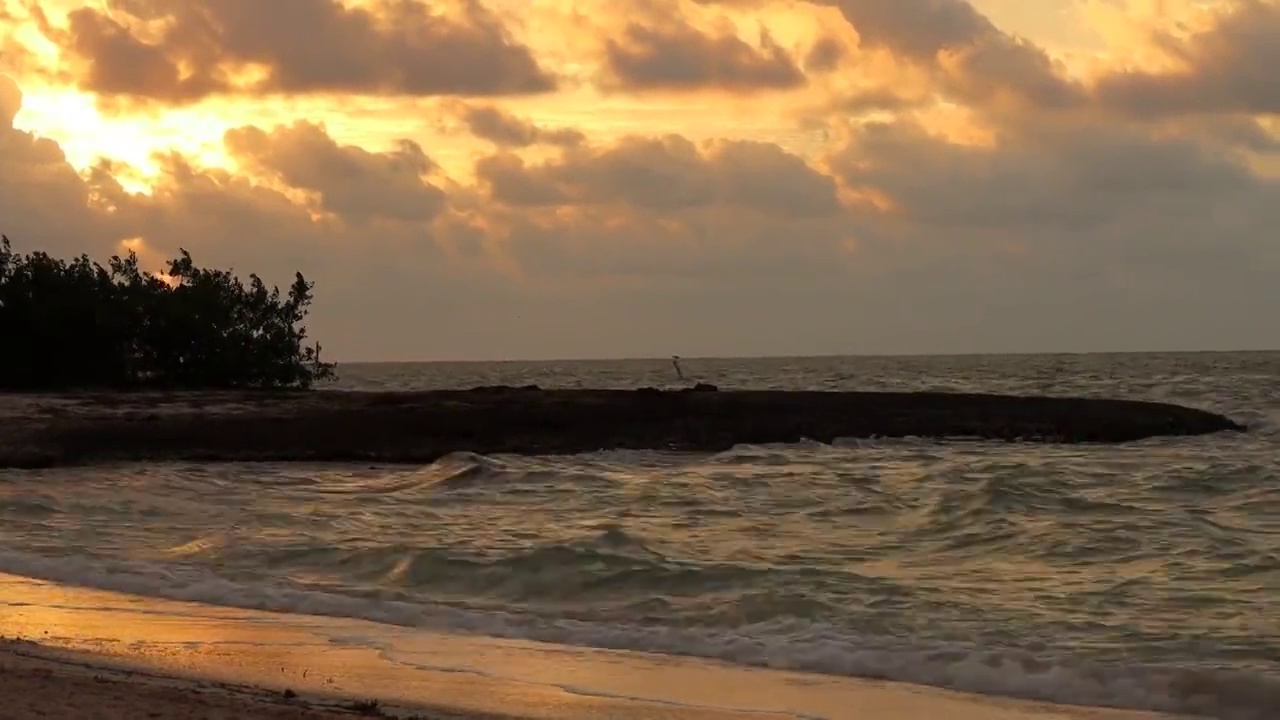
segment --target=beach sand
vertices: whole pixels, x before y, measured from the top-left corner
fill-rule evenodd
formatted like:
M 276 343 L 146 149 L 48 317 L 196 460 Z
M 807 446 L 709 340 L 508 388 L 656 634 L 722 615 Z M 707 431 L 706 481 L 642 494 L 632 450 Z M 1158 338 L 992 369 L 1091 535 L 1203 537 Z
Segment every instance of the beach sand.
M 340 618 L 280 614 L 144 598 L 0 574 L 0 675 L 0 718 L 208 718 L 316 719 L 361 716 L 354 703 L 377 700 L 377 710 L 363 709 L 365 716 L 443 718 L 674 719 L 719 720 L 802 718 L 866 718 L 900 720 L 935 717 L 951 720 L 1147 720 L 1172 716 L 999 699 L 904 684 L 745 668 L 700 660 L 463 635 L 443 634 Z
M 39 646 L 0 642 L 0 718 L 7 720 L 25 720 L 35 718 L 62 720 L 145 718 L 171 718 L 187 720 L 237 720 L 241 718 L 259 718 L 263 720 L 324 720 L 353 717 L 353 711 L 287 699 L 282 694 L 254 689 L 178 680 L 96 667 L 92 657 L 53 653 Z

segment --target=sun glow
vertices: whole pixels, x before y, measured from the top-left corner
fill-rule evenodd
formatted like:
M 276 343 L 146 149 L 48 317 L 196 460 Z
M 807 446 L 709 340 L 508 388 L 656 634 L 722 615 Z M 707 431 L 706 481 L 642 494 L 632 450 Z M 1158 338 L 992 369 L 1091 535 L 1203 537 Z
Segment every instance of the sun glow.
M 136 170 L 138 187 L 127 188 L 134 191 L 143 191 L 149 184 L 145 179 L 157 177 L 160 171 L 157 154 L 175 151 L 202 165 L 224 166 L 228 164 L 221 137 L 231 124 L 210 112 L 197 109 L 169 109 L 164 112 L 147 115 L 116 116 L 102 112 L 92 95 L 73 90 L 49 88 L 35 88 L 26 92 L 21 110 L 15 121 L 17 128 L 35 131 L 58 142 L 70 163 L 83 171 L 103 158 L 127 165 Z

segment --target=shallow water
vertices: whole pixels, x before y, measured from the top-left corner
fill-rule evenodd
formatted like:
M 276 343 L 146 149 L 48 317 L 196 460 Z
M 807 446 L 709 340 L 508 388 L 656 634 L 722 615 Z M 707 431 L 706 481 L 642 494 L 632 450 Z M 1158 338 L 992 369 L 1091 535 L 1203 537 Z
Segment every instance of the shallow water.
M 630 451 L 543 458 L 451 456 L 428 467 L 185 464 L 0 472 L 0 570 L 152 595 L 240 606 L 367 618 L 392 623 L 584 645 L 711 657 L 742 664 L 913 681 L 994 694 L 1242 718 L 1280 717 L 1280 353 L 1232 354 L 682 361 L 686 375 L 727 387 L 922 389 L 1109 396 L 1165 400 L 1221 411 L 1253 426 L 1253 432 L 1102 447 L 896 441 L 735 448 L 715 456 Z M 358 366 L 342 368 L 344 388 L 415 388 L 535 383 L 544 387 L 661 385 L 674 380 L 669 361 Z

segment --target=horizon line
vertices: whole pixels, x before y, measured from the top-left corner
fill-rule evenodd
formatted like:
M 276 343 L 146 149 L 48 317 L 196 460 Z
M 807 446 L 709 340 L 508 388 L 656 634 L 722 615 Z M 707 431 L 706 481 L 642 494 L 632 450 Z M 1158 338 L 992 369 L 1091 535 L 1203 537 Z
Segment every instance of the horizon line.
M 1280 348 L 1249 348 L 1251 349 L 1147 350 L 1033 351 L 1010 351 L 1004 352 L 986 351 L 930 353 L 926 352 L 874 353 L 835 353 L 759 355 L 678 355 L 682 361 L 763 360 L 862 358 L 900 359 L 911 358 L 954 358 L 1064 356 L 1165 355 L 1193 355 L 1260 354 L 1280 352 Z M 668 362 L 677 355 L 653 355 L 647 356 L 547 357 L 520 357 L 496 359 L 451 359 L 331 360 L 338 365 L 440 364 L 566 363 L 621 362 L 655 361 Z

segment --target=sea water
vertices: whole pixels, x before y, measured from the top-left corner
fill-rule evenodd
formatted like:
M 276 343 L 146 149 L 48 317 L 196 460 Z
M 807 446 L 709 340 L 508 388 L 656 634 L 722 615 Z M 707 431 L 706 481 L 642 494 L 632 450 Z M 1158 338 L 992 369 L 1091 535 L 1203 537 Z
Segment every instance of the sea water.
M 1117 446 L 1071 446 L 904 439 L 741 447 L 715 454 L 619 451 L 537 458 L 456 453 L 426 467 L 275 464 L 166 464 L 0 472 L 0 571 L 74 584 L 225 606 L 366 619 L 394 627 L 713 659 L 737 665 L 910 682 L 992 695 L 1255 720 L 1280 714 L 1280 353 L 681 361 L 686 376 L 727 388 L 946 390 L 1155 399 L 1223 412 L 1251 427 L 1250 433 L 1152 440 Z M 499 384 L 557 387 L 631 387 L 674 383 L 669 360 L 611 362 L 359 365 L 343 367 L 340 388 L 417 389 Z

